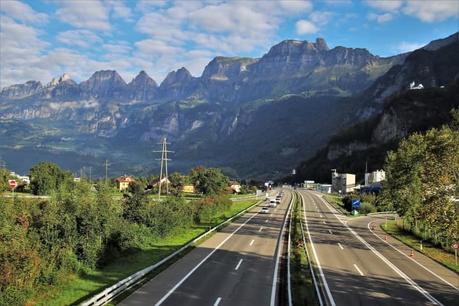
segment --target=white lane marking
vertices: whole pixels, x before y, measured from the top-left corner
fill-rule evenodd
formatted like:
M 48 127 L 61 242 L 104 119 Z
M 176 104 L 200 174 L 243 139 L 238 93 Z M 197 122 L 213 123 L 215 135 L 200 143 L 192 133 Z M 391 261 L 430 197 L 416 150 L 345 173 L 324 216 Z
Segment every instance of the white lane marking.
M 339 243 L 338 242 L 338 246 L 339 246 L 341 250 L 344 250 L 343 246 Z
M 236 233 L 252 219 L 259 214 L 258 213 L 258 212 L 249 218 L 237 228 L 226 238 L 218 245 L 204 258 L 192 269 L 165 295 L 155 304 L 155 306 L 159 306 L 160 305 L 184 282 L 206 261 L 225 243 Z
M 222 298 L 220 297 L 219 296 L 213 305 L 214 306 L 218 306 Z
M 290 258 L 291 250 L 291 237 L 292 219 L 293 209 L 290 209 L 290 215 L 289 219 L 290 219 L 289 223 L 288 236 L 287 258 L 287 277 L 288 287 L 287 285 L 288 293 L 288 305 L 291 306 L 293 305 L 292 300 L 291 280 L 291 256 Z
M 414 288 L 422 294 L 435 305 L 444 305 L 436 299 L 425 290 L 421 287 L 403 272 L 397 267 L 366 241 L 351 228 L 349 226 L 347 223 L 342 221 L 331 208 L 327 202 L 320 197 L 319 198 L 325 205 L 328 209 L 347 229 L 360 241 L 378 257 L 384 262 L 393 270 Z
M 249 245 L 252 246 L 255 240 L 253 239 L 250 243 Z
M 303 241 L 304 248 L 307 256 L 310 270 L 311 276 L 312 274 L 313 282 L 319 301 L 319 305 L 322 306 L 324 305 L 322 299 L 318 286 L 314 271 L 313 270 L 311 261 L 311 257 L 308 250 L 307 245 L 306 239 L 304 233 L 303 221 L 302 219 L 300 223 L 301 227 L 301 230 Z M 303 210 L 305 209 L 305 203 L 302 202 Z
M 259 232 L 261 232 L 263 228 L 263 226 L 261 226 L 259 230 Z
M 379 239 L 384 242 L 397 251 L 401 254 L 408 258 L 423 268 L 442 281 L 456 290 L 459 291 L 459 288 L 456 287 L 452 284 L 440 276 L 423 265 L 416 260 L 414 258 L 407 255 L 391 244 L 387 241 L 378 236 L 378 235 L 371 230 L 370 225 L 373 221 L 370 221 L 367 226 L 370 231 L 374 235 Z
M 327 296 L 330 302 L 330 306 L 336 306 L 336 304 L 334 300 L 327 282 L 319 260 L 309 231 L 309 228 L 305 209 L 303 210 L 306 229 L 307 234 L 310 242 L 315 261 L 319 270 L 319 276 L 321 277 L 323 285 L 324 285 Z M 304 204 L 305 202 L 303 195 L 304 194 L 300 194 L 303 201 Z
M 284 218 L 282 226 L 278 236 L 277 243 L 277 251 L 275 265 L 273 274 L 272 289 L 271 291 L 270 306 L 275 306 L 276 304 L 277 285 L 278 279 L 278 274 L 279 264 L 281 252 L 281 241 L 283 232 L 285 228 L 286 223 L 288 214 L 291 209 L 293 202 L 294 197 L 292 193 L 289 205 L 286 213 L 284 216 Z
M 353 264 L 353 265 L 357 271 L 358 271 L 361 276 L 365 276 L 364 275 L 357 265 L 355 264 Z
M 333 233 L 330 229 L 328 230 L 330 234 L 334 234 Z
M 238 263 L 235 268 L 236 272 L 238 270 L 243 260 L 244 259 L 240 259 Z

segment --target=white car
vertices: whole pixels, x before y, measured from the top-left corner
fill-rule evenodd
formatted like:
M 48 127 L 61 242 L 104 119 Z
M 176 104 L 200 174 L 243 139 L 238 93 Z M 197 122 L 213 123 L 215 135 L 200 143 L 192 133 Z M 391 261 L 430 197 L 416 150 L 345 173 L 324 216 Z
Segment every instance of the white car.
M 269 212 L 269 208 L 267 207 L 263 207 L 260 212 L 264 214 L 270 213 Z

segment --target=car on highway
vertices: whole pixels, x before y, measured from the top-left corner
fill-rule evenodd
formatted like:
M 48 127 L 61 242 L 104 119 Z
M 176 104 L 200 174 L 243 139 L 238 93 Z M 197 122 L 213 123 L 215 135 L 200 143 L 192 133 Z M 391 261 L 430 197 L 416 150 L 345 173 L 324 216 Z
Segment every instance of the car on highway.
M 269 208 L 267 207 L 263 207 L 260 212 L 264 214 L 270 213 L 269 212 Z
M 274 207 L 278 206 L 277 205 L 277 203 L 275 199 L 271 199 L 269 203 L 269 206 Z

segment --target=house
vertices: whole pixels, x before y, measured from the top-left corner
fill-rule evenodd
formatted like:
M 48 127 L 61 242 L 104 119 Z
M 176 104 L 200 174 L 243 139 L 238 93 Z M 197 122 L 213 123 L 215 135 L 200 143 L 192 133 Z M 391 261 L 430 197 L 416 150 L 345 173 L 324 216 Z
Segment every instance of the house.
M 119 191 L 123 191 L 127 189 L 131 183 L 135 182 L 135 181 L 132 177 L 124 175 L 125 176 L 121 176 L 115 179 L 116 184 Z
M 422 83 L 421 85 L 421 83 L 416 86 L 414 81 L 411 83 L 410 84 L 409 89 L 412 90 L 416 90 L 423 89 L 424 87 Z
M 348 193 L 354 191 L 355 187 L 356 187 L 355 182 L 355 174 L 343 173 L 342 174 L 338 173 L 337 173 L 336 169 L 332 169 L 332 192 L 334 192 L 342 194 Z
M 195 189 L 194 185 L 190 184 L 185 184 L 182 188 L 182 192 L 185 193 L 195 193 Z
M 235 181 L 230 181 L 230 188 L 233 193 L 240 193 L 241 189 L 241 187 L 240 183 L 239 183 Z
M 160 182 L 158 177 L 157 179 L 156 179 L 152 181 L 149 185 L 150 186 L 154 187 L 158 187 L 159 183 L 161 183 L 161 186 L 166 186 L 166 184 L 169 185 L 171 184 L 170 180 L 168 178 L 164 177 L 163 177 Z

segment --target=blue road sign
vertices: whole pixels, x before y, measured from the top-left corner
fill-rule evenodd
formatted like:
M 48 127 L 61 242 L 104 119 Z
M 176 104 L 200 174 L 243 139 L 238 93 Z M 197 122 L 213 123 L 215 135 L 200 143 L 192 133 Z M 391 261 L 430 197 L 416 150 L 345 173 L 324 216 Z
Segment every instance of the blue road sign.
M 358 199 L 353 199 L 352 202 L 352 209 L 356 209 L 360 208 L 360 200 Z

